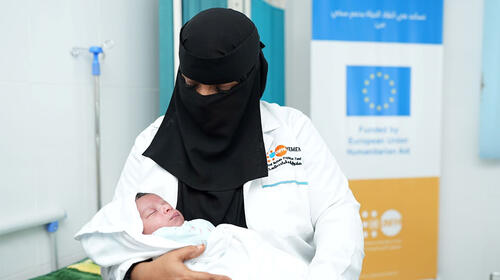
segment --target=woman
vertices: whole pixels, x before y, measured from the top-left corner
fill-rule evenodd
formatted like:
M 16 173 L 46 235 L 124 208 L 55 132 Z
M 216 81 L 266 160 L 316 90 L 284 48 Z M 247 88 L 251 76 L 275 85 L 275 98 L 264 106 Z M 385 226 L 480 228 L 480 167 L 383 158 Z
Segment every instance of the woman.
M 143 185 L 155 185 L 187 219 L 203 218 L 215 224 L 228 223 L 254 230 L 262 234 L 273 245 L 309 263 L 309 279 L 358 279 L 363 257 L 363 237 L 358 205 L 347 185 L 347 181 L 326 146 L 308 118 L 296 110 L 260 101 L 265 88 L 267 73 L 267 63 L 261 50 L 262 46 L 256 27 L 246 16 L 233 10 L 216 8 L 201 12 L 184 25 L 180 34 L 180 65 L 172 98 L 166 114 L 139 135 L 126 164 L 116 190 L 115 198 L 138 192 Z M 132 259 L 103 269 L 104 276 L 120 277 L 124 274 L 132 279 L 229 279 L 225 276 L 189 271 L 182 262 L 200 255 L 205 248 L 192 246 L 167 253 L 153 261 L 142 262 Z M 85 246 L 112 247 L 112 242 L 102 236 L 94 241 L 91 237 Z

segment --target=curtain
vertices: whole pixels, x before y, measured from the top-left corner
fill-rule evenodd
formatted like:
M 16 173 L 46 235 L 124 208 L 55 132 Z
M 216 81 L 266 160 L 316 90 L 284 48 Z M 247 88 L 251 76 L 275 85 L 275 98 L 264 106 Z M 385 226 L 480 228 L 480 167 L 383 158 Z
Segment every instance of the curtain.
M 262 0 L 252 0 L 251 9 L 251 13 L 252 21 L 256 24 L 262 41 L 266 46 L 263 51 L 266 58 L 269 64 L 269 70 L 266 88 L 262 99 L 269 102 L 285 105 L 285 79 L 284 56 L 284 10 L 273 6 Z
M 483 75 L 480 111 L 480 156 L 483 158 L 500 159 L 500 36 L 498 36 L 498 26 L 500 26 L 500 18 L 497 16 L 500 11 L 500 1 L 496 0 L 485 0 L 484 5 L 484 25 L 483 46 Z

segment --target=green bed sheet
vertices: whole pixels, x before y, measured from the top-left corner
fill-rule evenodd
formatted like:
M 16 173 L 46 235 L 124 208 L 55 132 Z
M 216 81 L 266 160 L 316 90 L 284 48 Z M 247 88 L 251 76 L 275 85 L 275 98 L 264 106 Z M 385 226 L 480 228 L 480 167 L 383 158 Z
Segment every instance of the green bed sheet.
M 45 275 L 37 277 L 31 279 L 38 280 L 97 280 L 101 280 L 100 268 L 90 260 L 87 259 L 82 261 L 61 269 L 55 271 Z

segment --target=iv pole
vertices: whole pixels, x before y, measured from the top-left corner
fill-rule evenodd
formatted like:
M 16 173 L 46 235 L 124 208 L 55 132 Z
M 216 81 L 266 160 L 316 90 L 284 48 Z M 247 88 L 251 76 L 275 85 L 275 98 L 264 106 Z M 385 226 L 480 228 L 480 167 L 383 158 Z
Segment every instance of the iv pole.
M 100 73 L 99 54 L 103 53 L 102 47 L 96 46 L 90 46 L 89 50 L 93 55 L 92 70 L 92 74 L 94 77 L 94 97 L 95 105 L 94 110 L 95 136 L 96 170 L 96 181 L 97 203 L 97 207 L 98 211 L 102 206 L 101 189 L 101 157 L 100 148 L 101 144 L 100 137 Z
M 114 45 L 114 40 L 107 40 L 102 43 L 102 46 L 92 46 L 89 48 L 74 47 L 71 51 L 71 55 L 76 58 L 84 51 L 88 51 L 93 55 L 92 68 L 92 74 L 94 77 L 94 104 L 95 102 L 94 111 L 95 137 L 95 148 L 96 170 L 96 185 L 97 207 L 98 211 L 102 206 L 101 179 L 101 152 L 100 113 L 100 78 L 101 70 L 100 72 L 99 54 L 105 55 L 103 49 L 111 49 Z

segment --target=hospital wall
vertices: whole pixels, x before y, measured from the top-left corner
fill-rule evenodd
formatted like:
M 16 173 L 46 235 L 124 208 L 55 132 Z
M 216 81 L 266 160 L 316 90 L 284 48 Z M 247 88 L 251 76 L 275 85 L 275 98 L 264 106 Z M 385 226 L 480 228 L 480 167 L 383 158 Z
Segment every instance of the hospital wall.
M 80 0 L 56 1 L 0 0 L 0 172 L 0 220 L 12 216 L 22 219 L 31 213 L 54 207 L 64 208 L 69 215 L 61 224 L 58 236 L 60 265 L 65 265 L 85 257 L 79 243 L 72 239 L 73 235 L 96 211 L 93 105 L 93 86 L 89 57 L 72 58 L 68 51 L 74 46 L 86 47 L 111 38 L 117 43 L 107 54 L 102 66 L 102 112 L 103 202 L 109 201 L 125 159 L 136 135 L 158 115 L 157 1 Z M 440 192 L 438 274 L 441 280 L 470 279 L 486 279 L 490 271 L 500 271 L 500 202 L 500 162 L 480 160 L 478 156 L 478 139 L 483 1 L 446 0 L 444 10 L 444 55 L 442 160 Z M 287 1 L 285 14 L 286 66 L 286 103 L 310 114 L 310 97 L 309 58 L 311 10 L 309 1 Z M 0 279 L 23 279 L 49 272 L 51 255 L 49 237 L 45 230 L 40 227 L 0 237 Z
M 443 38 L 444 56 L 442 126 L 441 170 L 439 210 L 438 277 L 443 280 L 489 279 L 490 272 L 500 271 L 500 194 L 500 161 L 486 161 L 479 158 L 479 107 L 480 102 L 483 1 L 457 0 L 445 0 L 444 5 L 444 29 Z M 309 56 L 311 21 L 311 1 L 287 1 L 285 16 L 286 60 L 286 104 L 310 113 L 310 95 L 308 91 L 310 80 Z
M 0 146 L 0 223 L 11 216 L 20 221 L 35 213 L 54 208 L 64 208 L 68 217 L 61 222 L 57 237 L 60 265 L 67 265 L 86 257 L 80 245 L 72 236 L 96 211 L 93 84 L 90 56 L 86 53 L 76 59 L 69 54 L 73 46 L 88 47 L 109 39 L 115 40 L 115 46 L 108 51 L 102 65 L 101 87 L 102 127 L 102 162 L 103 202 L 109 201 L 127 155 L 137 134 L 158 116 L 158 80 L 157 1 L 83 0 L 62 1 L 58 0 L 30 1 L 26 0 L 0 0 Z M 0 236 L 0 279 L 24 279 L 51 272 L 51 252 L 49 234 L 41 227 Z

